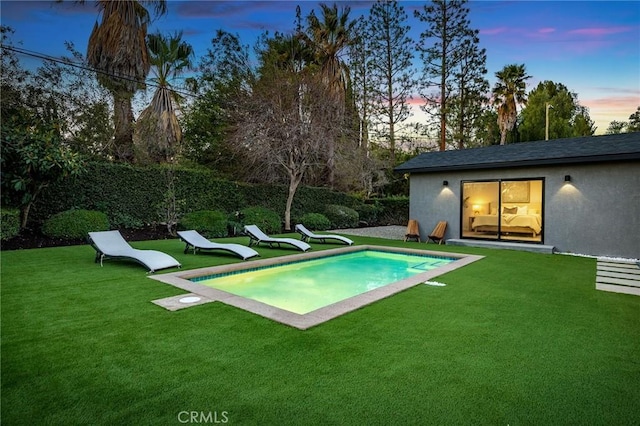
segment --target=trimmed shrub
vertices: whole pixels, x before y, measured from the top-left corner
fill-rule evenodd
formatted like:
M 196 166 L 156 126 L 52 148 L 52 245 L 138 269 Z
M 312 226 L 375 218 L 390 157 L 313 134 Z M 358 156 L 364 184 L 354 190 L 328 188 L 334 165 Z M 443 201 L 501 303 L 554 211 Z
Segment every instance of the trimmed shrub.
M 1 240 L 8 240 L 18 235 L 20 230 L 20 211 L 15 209 L 0 209 L 0 234 Z
M 327 205 L 324 213 L 331 223 L 331 226 L 338 229 L 343 228 L 350 228 L 357 227 L 359 219 L 358 213 L 354 210 L 348 207 L 340 205 Z
M 226 214 L 219 211 L 211 210 L 203 210 L 185 214 L 180 221 L 180 227 L 184 229 L 192 229 L 197 231 L 207 238 L 223 237 L 227 236 L 227 218 Z
M 242 210 L 241 213 L 241 218 L 243 225 L 256 225 L 264 232 L 268 234 L 273 233 L 280 233 L 282 229 L 282 224 L 279 215 L 274 211 L 270 209 L 262 207 L 250 207 Z
M 48 219 L 43 225 L 42 230 L 43 234 L 49 237 L 67 239 L 79 239 L 87 237 L 88 232 L 110 230 L 109 221 L 107 215 L 101 211 L 83 210 L 68 210 L 57 214 Z
M 325 215 L 318 213 L 308 213 L 303 215 L 300 221 L 305 227 L 311 230 L 323 231 L 328 229 L 331 227 L 331 223 L 329 219 Z
M 364 222 L 365 225 L 370 226 L 374 226 L 378 224 L 378 215 L 384 210 L 376 203 L 372 204 L 363 204 L 354 208 L 358 213 L 360 222 Z

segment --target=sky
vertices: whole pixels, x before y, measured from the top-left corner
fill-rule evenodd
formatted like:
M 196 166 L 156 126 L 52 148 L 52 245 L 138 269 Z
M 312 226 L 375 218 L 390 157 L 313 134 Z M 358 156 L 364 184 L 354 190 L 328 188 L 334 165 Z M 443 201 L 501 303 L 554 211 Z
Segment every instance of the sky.
M 611 121 L 627 121 L 640 105 L 640 0 L 614 1 L 529 1 L 473 0 L 468 3 L 471 28 L 479 30 L 480 44 L 487 52 L 487 77 L 492 87 L 495 83 L 495 73 L 508 64 L 525 64 L 527 72 L 531 77 L 526 84 L 528 92 L 547 79 L 562 84 L 578 95 L 578 102 L 587 108 L 597 127 L 596 134 L 603 134 Z M 252 46 L 263 31 L 290 33 L 294 28 L 296 6 L 300 5 L 303 17 L 313 10 L 320 14 L 319 1 L 169 1 L 167 14 L 154 20 L 148 32 L 171 33 L 182 30 L 184 40 L 193 46 L 197 62 L 207 51 L 217 29 L 239 34 L 242 44 Z M 88 0 L 83 4 L 68 0 L 58 3 L 51 1 L 22 1 L 0 0 L 0 23 L 15 30 L 12 40 L 17 47 L 51 56 L 67 56 L 64 41 L 72 42 L 81 53 L 85 54 L 88 38 L 96 21 L 100 18 L 94 0 Z M 410 36 L 417 42 L 425 26 L 413 15 L 415 10 L 422 10 L 426 1 L 399 1 L 409 16 Z M 368 13 L 373 1 L 338 1 L 338 6 L 350 6 L 352 19 Z M 417 95 L 413 100 L 414 116 L 408 121 L 417 122 L 424 119 L 419 110 L 420 99 Z M 414 64 L 421 68 L 417 58 Z

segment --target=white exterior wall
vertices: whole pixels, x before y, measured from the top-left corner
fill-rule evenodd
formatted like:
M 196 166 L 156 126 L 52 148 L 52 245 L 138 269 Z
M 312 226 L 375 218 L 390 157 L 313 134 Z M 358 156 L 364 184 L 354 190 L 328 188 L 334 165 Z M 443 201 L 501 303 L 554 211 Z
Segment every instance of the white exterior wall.
M 461 181 L 501 179 L 545 178 L 544 191 L 543 244 L 555 246 L 558 251 L 594 255 L 640 258 L 640 162 L 624 162 L 487 170 L 453 171 L 423 174 L 412 174 L 410 180 L 410 218 L 418 220 L 423 241 L 439 220 L 446 220 L 448 224 L 446 238 L 461 238 L 460 208 L 461 204 Z M 571 183 L 565 183 L 564 175 L 571 175 Z M 443 180 L 448 180 L 449 186 L 443 187 Z

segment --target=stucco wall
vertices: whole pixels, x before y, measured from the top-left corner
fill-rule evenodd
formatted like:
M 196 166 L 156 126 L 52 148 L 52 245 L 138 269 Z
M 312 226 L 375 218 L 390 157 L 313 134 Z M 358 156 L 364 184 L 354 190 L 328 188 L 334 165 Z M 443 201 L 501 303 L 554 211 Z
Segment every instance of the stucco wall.
M 461 238 L 460 207 L 461 181 L 471 180 L 526 178 L 544 178 L 544 244 L 553 245 L 560 251 L 594 255 L 619 256 L 629 258 L 640 258 L 640 164 L 636 161 L 580 165 L 471 171 L 454 171 L 424 174 L 412 174 L 410 180 L 410 218 L 418 220 L 423 241 L 439 220 L 448 220 L 447 238 Z M 571 175 L 571 183 L 565 183 L 564 175 Z M 444 179 L 450 184 L 443 187 Z

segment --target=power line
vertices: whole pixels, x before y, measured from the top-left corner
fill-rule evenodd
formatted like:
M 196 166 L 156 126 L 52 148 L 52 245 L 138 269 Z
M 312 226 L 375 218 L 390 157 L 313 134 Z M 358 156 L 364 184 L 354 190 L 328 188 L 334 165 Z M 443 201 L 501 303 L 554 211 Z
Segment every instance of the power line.
M 11 46 L 0 44 L 0 48 L 15 52 L 24 55 L 73 67 L 105 75 L 109 77 L 130 81 L 138 84 L 142 84 L 157 88 L 161 88 L 163 87 L 152 82 L 144 81 L 125 76 L 117 76 L 102 70 L 87 66 L 87 65 L 74 62 L 68 59 L 63 59 L 37 52 Z M 185 92 L 172 88 L 163 88 L 170 91 L 171 91 L 180 95 L 198 98 L 200 96 L 189 92 Z

